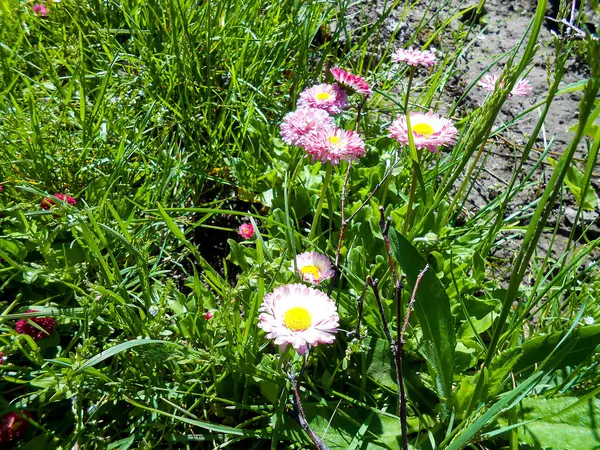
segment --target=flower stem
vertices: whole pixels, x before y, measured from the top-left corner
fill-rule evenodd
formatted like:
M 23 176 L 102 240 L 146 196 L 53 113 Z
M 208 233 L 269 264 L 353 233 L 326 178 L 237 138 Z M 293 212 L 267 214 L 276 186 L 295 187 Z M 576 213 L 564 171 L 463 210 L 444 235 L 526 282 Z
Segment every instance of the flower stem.
M 313 220 L 309 237 L 309 240 L 313 240 L 319 225 L 320 216 L 322 211 L 323 204 L 326 197 L 327 189 L 331 178 L 333 165 L 331 164 L 327 164 L 326 171 L 324 178 L 316 211 Z
M 405 99 L 404 106 L 406 120 L 409 145 L 409 152 L 412 165 L 412 179 L 407 210 L 404 223 L 404 234 L 406 235 L 410 226 L 412 217 L 412 212 L 417 181 L 417 172 L 420 160 L 420 154 L 417 154 L 414 142 L 408 107 L 410 91 L 415 71 L 415 67 L 411 67 L 409 74 L 409 77 Z

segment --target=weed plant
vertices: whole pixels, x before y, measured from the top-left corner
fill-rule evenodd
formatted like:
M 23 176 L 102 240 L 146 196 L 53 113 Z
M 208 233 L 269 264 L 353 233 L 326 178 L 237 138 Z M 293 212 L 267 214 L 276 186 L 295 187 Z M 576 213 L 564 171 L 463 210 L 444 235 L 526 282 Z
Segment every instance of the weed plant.
M 415 449 L 512 448 L 592 449 L 600 445 L 598 348 L 600 339 L 598 244 L 583 219 L 585 211 L 599 208 L 592 182 L 599 146 L 600 43 L 565 2 L 560 6 L 546 93 L 508 124 L 497 118 L 534 62 L 548 1 L 540 0 L 522 40 L 459 93 L 449 90 L 479 32 L 485 0 L 466 8 L 462 2 L 384 2 L 380 20 L 355 28 L 355 22 L 370 6 L 359 3 L 283 0 L 279 2 L 192 0 L 56 0 L 41 7 L 21 0 L 0 1 L 0 387 L 0 441 L 2 448 L 44 449 L 249 448 Z M 335 127 L 357 135 L 364 146 L 338 160 L 323 155 L 324 144 L 287 145 L 280 130 L 283 119 L 306 99 L 300 94 L 315 84 L 335 84 L 331 70 L 338 66 L 362 77 L 374 92 L 350 94 L 349 107 L 335 117 Z M 526 144 L 515 150 L 513 177 L 484 208 L 470 211 L 467 201 L 492 151 L 505 151 L 499 139 L 526 116 L 537 123 Z M 581 91 L 578 120 L 567 148 L 557 148 L 550 139 L 537 151 L 544 121 L 555 98 Z M 403 36 L 399 24 L 391 39 L 382 40 L 383 22 L 396 10 L 403 19 L 418 10 L 423 17 Z M 270 318 L 268 302 L 284 289 L 294 290 L 303 300 L 280 317 Z M 463 101 L 487 73 L 502 73 L 483 103 L 472 109 Z M 311 326 L 320 338 L 287 346 L 266 324 L 275 319 L 294 336 Z M 405 64 L 396 54 L 401 41 L 405 49 L 435 50 L 436 64 Z M 568 62 L 577 56 L 585 67 L 587 79 L 568 85 L 562 82 Z M 567 200 L 577 204 L 576 220 L 559 247 L 559 227 Z M 447 140 L 428 147 L 420 141 L 436 134 L 443 118 L 454 130 Z M 329 311 L 327 331 L 305 319 L 308 304 L 314 316 Z M 576 149 L 585 148 L 584 164 L 576 166 Z M 432 112 L 438 123 L 409 115 Z M 393 130 L 404 119 L 405 142 Z M 540 167 L 549 167 L 548 179 L 540 177 Z M 523 203 L 523 192 L 536 193 Z M 328 142 L 340 146 L 339 134 Z

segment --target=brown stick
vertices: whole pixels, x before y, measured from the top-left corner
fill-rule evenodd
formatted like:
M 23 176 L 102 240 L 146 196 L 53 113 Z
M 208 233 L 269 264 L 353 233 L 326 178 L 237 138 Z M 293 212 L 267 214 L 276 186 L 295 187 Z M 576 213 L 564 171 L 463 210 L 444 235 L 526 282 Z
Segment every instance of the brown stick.
M 293 397 L 292 401 L 293 411 L 289 413 L 290 415 L 309 436 L 314 445 L 317 450 L 330 450 L 326 443 L 315 434 L 308 423 L 305 415 L 300 397 L 299 388 L 294 374 L 288 373 L 288 378 L 291 382 L 293 393 Z M 306 362 L 306 358 L 305 359 L 300 373 L 303 373 Z

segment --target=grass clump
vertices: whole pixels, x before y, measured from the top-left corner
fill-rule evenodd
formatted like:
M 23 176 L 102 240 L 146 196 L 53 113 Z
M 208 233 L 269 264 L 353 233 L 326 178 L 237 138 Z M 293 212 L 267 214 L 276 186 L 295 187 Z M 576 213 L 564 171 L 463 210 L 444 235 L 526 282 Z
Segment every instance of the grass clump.
M 455 81 L 480 32 L 485 2 L 466 8 L 449 1 L 434 10 L 405 2 L 385 2 L 373 26 L 354 27 L 352 21 L 367 14 L 360 4 L 284 1 L 268 6 L 263 2 L 167 0 L 61 1 L 36 5 L 12 0 L 0 4 L 0 228 L 0 372 L 2 376 L 0 442 L 8 448 L 368 448 L 592 448 L 597 447 L 599 310 L 598 238 L 584 217 L 599 206 L 593 183 L 599 140 L 600 44 L 587 29 L 571 40 L 582 19 L 564 3 L 557 15 L 558 31 L 552 42 L 551 76 L 534 106 L 521 110 L 511 102 L 535 62 L 547 4 L 541 0 L 519 44 L 497 58 L 505 67 L 490 85 L 485 69 L 457 94 Z M 527 118 L 535 124 L 522 146 L 515 145 L 511 176 L 483 207 L 469 207 L 493 153 L 507 150 L 500 140 Z M 571 142 L 564 149 L 539 138 L 553 102 L 569 91 L 582 94 Z M 586 81 L 565 85 L 564 78 L 575 55 L 585 59 Z M 490 92 L 477 106 L 467 101 L 486 80 Z M 410 38 L 402 35 L 402 25 L 418 12 L 424 19 L 410 24 Z M 560 226 L 568 206 L 576 213 L 566 233 Z M 508 107 L 515 119 L 500 120 Z

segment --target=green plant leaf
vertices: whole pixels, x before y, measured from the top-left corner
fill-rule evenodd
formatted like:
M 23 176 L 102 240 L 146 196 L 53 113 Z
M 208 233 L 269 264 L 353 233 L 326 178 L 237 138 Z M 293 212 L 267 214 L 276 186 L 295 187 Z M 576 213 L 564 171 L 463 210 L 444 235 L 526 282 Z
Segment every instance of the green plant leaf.
M 600 344 L 600 325 L 595 325 L 576 328 L 562 345 L 567 345 L 575 341 L 577 345 L 572 350 L 567 353 L 563 351 L 553 356 L 548 363 L 552 367 L 557 364 L 556 368 L 560 369 L 570 366 L 575 366 L 581 363 L 593 353 Z M 528 340 L 523 344 L 522 349 L 523 353 L 513 368 L 513 371 L 518 372 L 526 370 L 533 367 L 544 360 L 555 348 L 559 343 L 565 334 L 565 332 L 560 331 L 548 335 L 538 337 Z
M 549 398 L 532 398 L 524 399 L 519 409 L 522 415 L 518 420 L 523 421 L 533 421 L 518 428 L 518 438 L 520 442 L 531 445 L 535 448 L 570 450 L 594 449 L 600 447 L 600 423 L 597 419 L 600 415 L 600 400 L 596 398 L 583 399 L 583 401 L 575 397 Z M 502 425 L 508 425 L 507 418 L 500 418 L 498 422 Z
M 579 170 L 572 161 L 567 171 L 564 181 L 567 186 L 575 198 L 578 204 L 581 204 L 584 210 L 592 211 L 597 207 L 599 199 L 595 189 L 591 188 L 587 189 L 585 197 L 582 199 L 583 184 L 585 181 L 585 174 Z M 548 156 L 549 163 L 554 167 L 556 167 L 556 161 Z
M 415 311 L 423 332 L 422 351 L 429 364 L 432 376 L 435 380 L 436 389 L 443 402 L 450 403 L 452 395 L 452 384 L 455 365 L 454 359 L 456 342 L 455 331 L 455 321 L 450 308 L 450 301 L 443 286 L 435 274 L 433 270 L 428 270 L 424 275 L 420 283 L 416 296 Z M 391 227 L 389 231 L 390 243 L 394 256 L 406 274 L 409 286 L 414 286 L 419 273 L 425 268 L 426 262 L 416 249 L 401 235 Z
M 76 369 L 75 373 L 81 372 L 123 351 L 136 346 L 151 344 L 164 344 L 177 346 L 181 345 L 172 342 L 148 339 L 136 339 L 116 345 L 107 350 L 96 355 L 88 360 Z
M 25 245 L 18 241 L 7 239 L 0 239 L 0 250 L 2 250 L 13 256 L 17 261 L 22 261 L 26 258 L 27 252 Z

